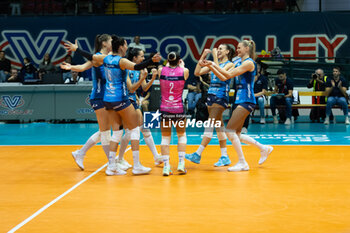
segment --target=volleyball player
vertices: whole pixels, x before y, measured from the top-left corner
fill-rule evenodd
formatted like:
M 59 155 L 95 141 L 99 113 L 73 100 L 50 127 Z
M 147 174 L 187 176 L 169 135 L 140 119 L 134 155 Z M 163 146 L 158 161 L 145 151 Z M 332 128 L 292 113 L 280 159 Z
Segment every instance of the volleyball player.
M 249 171 L 249 166 L 245 159 L 242 149 L 241 142 L 257 146 L 261 151 L 261 156 L 259 161 L 259 165 L 265 162 L 268 156 L 272 151 L 273 147 L 263 145 L 247 135 L 240 134 L 244 122 L 246 118 L 254 109 L 256 102 L 254 95 L 254 80 L 257 70 L 256 64 L 254 60 L 255 58 L 255 42 L 251 40 L 250 41 L 244 40 L 238 44 L 237 53 L 243 59 L 237 65 L 236 67 L 229 70 L 226 70 L 214 63 L 206 60 L 202 60 L 198 63 L 203 66 L 207 66 L 217 77 L 224 81 L 232 78 L 237 77 L 239 82 L 238 86 L 237 97 L 235 102 L 238 106 L 232 113 L 231 117 L 226 127 L 226 133 L 228 138 L 231 142 L 237 154 L 239 159 L 238 163 L 233 166 L 228 168 L 228 171 Z
M 216 128 L 217 136 L 219 141 L 221 152 L 221 156 L 219 160 L 213 166 L 226 166 L 232 163 L 228 157 L 226 143 L 227 137 L 226 137 L 224 124 L 222 120 L 222 115 L 226 108 L 228 108 L 229 90 L 230 80 L 223 81 L 218 78 L 215 74 L 211 72 L 211 80 L 209 89 L 208 91 L 207 104 L 209 115 L 209 119 L 214 119 L 216 123 L 216 121 L 221 121 L 221 128 Z M 233 63 L 231 61 L 235 52 L 231 46 L 227 44 L 221 44 L 218 48 L 216 53 L 216 49 L 213 50 L 213 54 L 214 60 L 218 60 L 219 66 L 224 69 L 228 70 L 233 67 Z M 197 151 L 191 154 L 186 154 L 186 159 L 198 164 L 200 163 L 202 153 L 211 140 L 213 133 L 214 129 L 211 127 L 207 127 L 204 131 L 202 142 Z M 194 74 L 197 76 L 199 76 L 210 72 L 210 69 L 207 67 L 202 67 L 197 63 Z M 211 50 L 205 50 L 201 57 L 200 61 L 204 59 Z
M 108 113 L 104 107 L 103 99 L 105 92 L 105 86 L 106 82 L 105 71 L 102 63 L 88 61 L 81 65 L 72 65 L 68 63 L 62 63 L 61 66 L 62 69 L 71 70 L 79 72 L 82 72 L 88 69 L 92 68 L 92 79 L 93 87 L 90 96 L 90 103 L 95 112 L 98 124 L 99 124 L 99 131 L 93 134 L 87 141 L 81 149 L 72 152 L 72 155 L 75 160 L 76 164 L 83 170 L 84 170 L 83 160 L 86 153 L 91 147 L 96 145 L 100 140 L 104 151 L 108 160 L 109 156 L 110 132 L 111 127 L 109 120 Z M 108 53 L 112 51 L 112 47 L 111 43 L 112 39 L 110 35 L 106 34 L 97 35 L 95 39 L 95 54 L 100 55 L 108 55 Z M 117 168 L 115 169 L 109 166 L 106 170 L 106 175 L 121 175 L 126 174 L 126 172 Z M 69 50 L 75 51 L 76 47 L 69 46 Z M 101 134 L 105 136 L 101 137 Z
M 131 103 L 128 97 L 126 83 L 126 78 L 127 70 L 141 70 L 152 64 L 155 62 L 159 62 L 161 58 L 159 54 L 156 54 L 151 58 L 139 64 L 135 64 L 124 57 L 128 48 L 126 40 L 124 38 L 112 35 L 112 54 L 108 55 L 94 55 L 77 48 L 76 51 L 91 61 L 102 62 L 105 68 L 106 82 L 106 89 L 104 97 L 104 104 L 109 114 L 109 118 L 111 122 L 113 131 L 110 144 L 109 161 L 108 166 L 114 169 L 116 168 L 115 157 L 118 145 L 121 140 L 123 132 L 120 128 L 122 124 L 130 130 L 131 147 L 134 161 L 133 174 L 148 174 L 152 169 L 142 166 L 139 160 L 139 146 L 140 130 L 138 125 L 139 121 L 138 116 L 135 109 Z M 73 45 L 69 41 L 68 45 Z
M 161 157 L 158 153 L 156 148 L 154 142 L 150 129 L 143 128 L 143 118 L 142 113 L 138 104 L 138 98 L 135 92 L 141 86 L 145 93 L 152 86 L 153 82 L 157 76 L 157 70 L 152 68 L 152 79 L 147 83 L 145 79 L 147 76 L 147 69 L 141 71 L 133 70 L 128 71 L 127 85 L 129 92 L 129 98 L 135 109 L 138 115 L 139 121 L 139 126 L 142 133 L 145 141 L 152 153 L 154 158 L 155 164 L 158 165 L 163 162 Z M 130 131 L 127 129 L 125 129 L 126 132 L 123 136 L 120 145 L 119 154 L 116 161 L 119 163 L 119 167 L 124 170 L 130 168 L 130 166 L 123 158 L 126 148 L 130 140 Z M 127 55 L 127 59 L 137 64 L 141 63 L 144 59 L 144 53 L 142 49 L 136 48 L 129 48 Z
M 161 131 L 162 135 L 161 146 L 161 152 L 164 164 L 163 171 L 163 176 L 168 176 L 172 174 L 172 172 L 169 161 L 170 159 L 170 153 L 169 149 L 171 138 L 172 124 L 176 127 L 178 139 L 178 153 L 179 159 L 177 171 L 181 174 L 186 174 L 185 163 L 185 154 L 187 141 L 186 132 L 186 119 L 184 115 L 184 108 L 182 98 L 183 91 L 185 83 L 189 75 L 189 70 L 185 66 L 178 53 L 174 52 L 169 52 L 167 59 L 168 65 L 159 69 L 158 71 L 160 78 L 161 100 L 160 110 L 161 112 Z

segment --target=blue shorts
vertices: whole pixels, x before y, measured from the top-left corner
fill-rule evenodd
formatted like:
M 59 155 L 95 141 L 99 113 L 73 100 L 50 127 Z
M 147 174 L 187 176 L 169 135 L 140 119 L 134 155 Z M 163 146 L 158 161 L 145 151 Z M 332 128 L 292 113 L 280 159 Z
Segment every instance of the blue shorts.
M 105 107 L 104 104 L 103 99 L 90 99 L 90 104 L 91 106 L 95 111 Z
M 129 99 L 132 105 L 134 106 L 135 110 L 140 109 L 140 107 L 137 103 L 137 102 L 132 99 Z
M 218 104 L 224 107 L 225 109 L 228 108 L 228 100 L 222 98 L 218 98 L 216 95 L 212 94 L 208 94 L 207 97 L 207 106 L 212 106 L 214 104 Z
M 128 99 L 124 101 L 108 102 L 104 102 L 104 105 L 108 111 L 109 110 L 120 111 L 126 108 L 131 105 L 131 103 L 129 99 Z
M 237 104 L 237 105 L 241 106 L 250 112 L 251 112 L 255 109 L 255 105 L 254 103 L 246 102 L 245 103 L 241 103 Z

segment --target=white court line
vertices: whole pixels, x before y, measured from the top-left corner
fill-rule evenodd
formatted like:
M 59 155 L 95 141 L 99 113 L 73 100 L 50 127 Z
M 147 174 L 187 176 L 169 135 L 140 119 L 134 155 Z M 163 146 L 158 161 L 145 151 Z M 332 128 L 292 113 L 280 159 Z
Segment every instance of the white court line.
M 107 163 L 94 172 L 87 177 L 82 180 L 65 192 L 53 200 L 49 203 L 44 206 L 32 215 L 26 219 L 9 231 L 8 232 L 8 233 L 12 233 L 16 231 L 33 219 L 48 208 L 64 197 L 75 189 L 82 184 L 88 180 L 99 172 L 107 166 Z M 132 148 L 130 147 L 128 147 L 125 152 L 125 153 Z

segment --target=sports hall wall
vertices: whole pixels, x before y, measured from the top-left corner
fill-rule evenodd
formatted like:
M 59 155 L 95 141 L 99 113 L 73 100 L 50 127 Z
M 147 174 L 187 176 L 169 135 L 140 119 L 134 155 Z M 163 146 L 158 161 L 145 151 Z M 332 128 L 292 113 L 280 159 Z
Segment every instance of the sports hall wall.
M 222 43 L 229 43 L 235 45 L 242 39 L 251 38 L 256 42 L 258 54 L 263 50 L 270 51 L 278 45 L 284 56 L 305 57 L 307 62 L 315 62 L 322 61 L 316 57 L 348 57 L 350 53 L 350 42 L 348 38 L 350 27 L 350 13 L 285 13 L 283 14 L 263 14 L 205 15 L 169 15 L 151 16 L 124 16 L 34 17 L 0 17 L 0 24 L 1 36 L 0 49 L 6 51 L 6 56 L 12 61 L 13 65 L 21 66 L 24 57 L 30 57 L 34 63 L 39 64 L 45 53 L 49 52 L 56 65 L 64 60 L 65 52 L 62 42 L 68 40 L 73 41 L 77 38 L 79 44 L 83 49 L 93 51 L 93 42 L 95 35 L 103 33 L 116 34 L 130 40 L 136 35 L 141 35 L 141 41 L 146 47 L 146 53 L 159 51 L 164 58 L 167 52 L 172 49 L 178 50 L 188 66 L 192 71 L 204 47 L 212 47 Z M 72 60 L 76 62 L 83 62 L 77 54 Z M 334 62 L 334 59 L 327 59 L 326 62 Z
M 28 57 L 37 65 L 41 62 L 46 52 L 50 54 L 53 62 L 56 66 L 63 61 L 66 53 L 62 43 L 67 40 L 73 41 L 77 39 L 80 47 L 86 50 L 93 51 L 93 43 L 95 35 L 103 33 L 114 34 L 124 37 L 130 41 L 136 35 L 141 35 L 141 43 L 146 46 L 146 53 L 159 51 L 164 58 L 169 50 L 178 50 L 193 75 L 194 67 L 204 48 L 210 48 L 215 47 L 222 43 L 227 43 L 235 45 L 242 39 L 247 38 L 252 39 L 256 42 L 258 54 L 263 50 L 270 51 L 277 46 L 281 49 L 283 56 L 304 57 L 300 60 L 317 64 L 319 62 L 334 63 L 336 59 L 327 59 L 323 57 L 350 57 L 350 42 L 348 37 L 350 28 L 350 13 L 292 13 L 288 14 L 264 14 L 204 15 L 177 15 L 143 16 L 100 16 L 38 17 L 0 17 L 0 50 L 5 50 L 7 58 L 11 60 L 13 67 L 22 67 L 23 58 Z M 69 87 L 60 87 L 53 85 L 49 87 L 44 87 L 39 86 L 1 87 L 0 120 L 75 119 L 96 119 L 87 101 L 91 86 Z M 73 54 L 73 62 L 80 63 L 85 62 L 80 56 Z

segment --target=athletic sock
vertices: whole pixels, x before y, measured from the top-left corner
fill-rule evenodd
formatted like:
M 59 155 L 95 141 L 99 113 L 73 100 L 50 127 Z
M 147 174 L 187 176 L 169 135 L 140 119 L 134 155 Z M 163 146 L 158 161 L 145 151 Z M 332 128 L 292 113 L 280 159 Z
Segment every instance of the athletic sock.
M 196 152 L 197 154 L 201 155 L 205 148 L 204 146 L 200 145 Z
M 163 160 L 164 166 L 170 166 L 169 159 L 170 159 L 169 155 L 163 155 L 162 158 L 163 156 Z
M 221 156 L 228 156 L 227 153 L 227 147 L 223 147 L 225 148 L 220 148 L 221 152 Z
M 108 160 L 110 164 L 114 164 L 115 162 L 116 152 L 112 151 L 110 151 L 109 154 Z
M 136 165 L 136 167 L 141 165 L 139 159 L 139 151 L 132 151 L 133 159 L 134 168 Z
M 241 143 L 236 133 L 231 134 L 232 137 L 231 142 L 236 152 L 239 159 L 240 164 L 245 162 L 245 158 L 243 154 Z
M 179 163 L 184 162 L 185 156 L 186 153 L 184 152 L 178 152 L 179 159 Z

